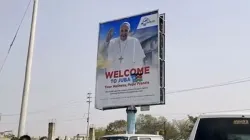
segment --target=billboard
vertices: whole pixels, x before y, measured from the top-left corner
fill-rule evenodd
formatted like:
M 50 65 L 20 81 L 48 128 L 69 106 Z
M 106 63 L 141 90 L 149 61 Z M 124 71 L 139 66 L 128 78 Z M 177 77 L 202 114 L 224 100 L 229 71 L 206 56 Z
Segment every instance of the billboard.
M 160 15 L 158 14 L 158 10 L 153 11 L 133 16 L 107 22 L 101 23 L 99 25 L 99 32 L 97 58 L 95 101 L 95 108 L 102 110 L 120 108 L 131 106 L 156 105 L 165 103 L 165 98 L 162 94 L 163 92 L 161 79 L 161 64 L 160 53 L 161 49 L 159 49 L 160 35 L 160 26 L 158 26 L 160 21 Z

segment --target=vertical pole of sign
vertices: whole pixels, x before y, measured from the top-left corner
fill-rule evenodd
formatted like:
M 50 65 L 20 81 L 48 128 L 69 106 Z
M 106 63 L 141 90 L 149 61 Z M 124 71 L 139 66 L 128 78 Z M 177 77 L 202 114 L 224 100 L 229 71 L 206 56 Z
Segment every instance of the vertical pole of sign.
M 135 106 L 131 106 L 126 109 L 127 117 L 127 133 L 130 134 L 135 134 L 136 117 L 137 110 Z
M 29 44 L 27 56 L 26 65 L 25 76 L 23 90 L 22 100 L 21 107 L 19 123 L 18 132 L 18 137 L 19 137 L 24 134 L 26 119 L 27 116 L 28 100 L 30 85 L 31 74 L 32 62 L 33 53 L 35 38 L 35 32 L 36 22 L 37 12 L 38 4 L 38 0 L 32 0 L 34 1 L 33 5 L 33 9 L 31 25 L 30 36 L 29 40 Z

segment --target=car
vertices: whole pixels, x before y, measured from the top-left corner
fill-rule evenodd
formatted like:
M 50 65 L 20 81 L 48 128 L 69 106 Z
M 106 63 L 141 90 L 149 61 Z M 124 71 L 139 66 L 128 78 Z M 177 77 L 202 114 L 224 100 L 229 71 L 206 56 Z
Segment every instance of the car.
M 206 114 L 199 116 L 194 126 L 190 135 L 189 140 L 250 140 L 250 114 L 243 114 L 237 113 L 231 114 L 225 113 L 223 114 Z
M 164 139 L 161 135 L 157 135 L 143 134 L 118 134 L 116 135 L 107 135 L 100 138 L 100 140 L 164 140 Z

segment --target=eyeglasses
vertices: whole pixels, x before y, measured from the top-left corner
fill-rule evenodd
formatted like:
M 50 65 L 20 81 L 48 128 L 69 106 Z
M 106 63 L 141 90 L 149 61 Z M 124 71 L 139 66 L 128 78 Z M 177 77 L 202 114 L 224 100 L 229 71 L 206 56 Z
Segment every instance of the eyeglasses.
M 128 32 L 128 29 L 121 29 L 120 32 L 125 33 L 123 32 Z

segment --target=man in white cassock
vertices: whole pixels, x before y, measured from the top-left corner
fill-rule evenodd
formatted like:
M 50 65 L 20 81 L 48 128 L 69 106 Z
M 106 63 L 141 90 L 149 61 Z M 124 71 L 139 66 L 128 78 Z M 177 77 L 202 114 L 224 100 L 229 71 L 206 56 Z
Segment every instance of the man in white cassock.
M 111 70 L 121 70 L 133 68 L 142 67 L 144 64 L 143 59 L 145 58 L 145 54 L 140 43 L 138 39 L 133 37 L 128 36 L 130 29 L 130 24 L 127 22 L 125 22 L 121 24 L 120 29 L 120 36 L 111 40 L 113 30 L 111 29 L 108 34 L 106 40 L 105 44 L 105 48 L 107 48 L 107 59 L 109 64 L 108 68 L 109 72 Z

